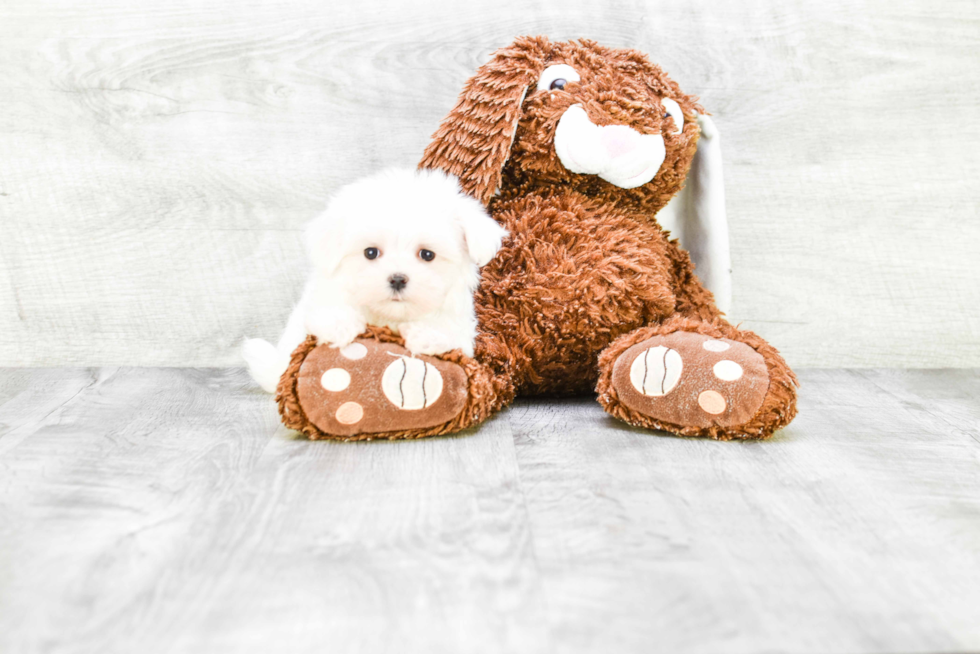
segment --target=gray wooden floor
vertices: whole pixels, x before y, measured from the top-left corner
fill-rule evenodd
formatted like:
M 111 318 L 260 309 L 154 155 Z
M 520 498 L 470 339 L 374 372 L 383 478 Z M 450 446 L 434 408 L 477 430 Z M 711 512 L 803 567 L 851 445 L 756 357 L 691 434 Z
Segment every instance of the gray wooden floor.
M 448 652 L 952 652 L 980 648 L 980 371 L 804 370 L 800 418 L 770 443 L 718 443 L 668 437 L 626 427 L 608 418 L 592 400 L 522 401 L 473 433 L 417 442 L 334 443 L 301 441 L 279 426 L 272 402 L 237 369 L 9 369 L 0 371 L 0 652 Z

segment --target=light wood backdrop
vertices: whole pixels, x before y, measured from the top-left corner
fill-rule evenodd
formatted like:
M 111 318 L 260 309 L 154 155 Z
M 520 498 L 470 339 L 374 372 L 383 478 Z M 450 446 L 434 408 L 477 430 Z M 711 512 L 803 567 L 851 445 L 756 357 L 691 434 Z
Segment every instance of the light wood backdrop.
M 243 335 L 276 337 L 306 272 L 299 241 L 301 227 L 339 186 L 384 165 L 413 165 L 465 80 L 491 51 L 520 34 L 543 33 L 557 39 L 584 37 L 645 50 L 713 113 L 723 135 L 735 275 L 733 319 L 769 337 L 795 366 L 976 366 L 980 364 L 980 9 L 976 2 L 789 2 L 777 0 L 736 3 L 560 0 L 299 2 L 149 0 L 2 0 L 0 21 L 0 365 L 238 365 L 237 344 Z

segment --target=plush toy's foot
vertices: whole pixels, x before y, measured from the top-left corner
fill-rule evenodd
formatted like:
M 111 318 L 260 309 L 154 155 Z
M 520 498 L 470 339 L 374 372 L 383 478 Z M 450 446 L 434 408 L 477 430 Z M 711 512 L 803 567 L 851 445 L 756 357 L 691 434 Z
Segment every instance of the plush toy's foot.
M 290 365 L 279 384 L 277 398 L 284 424 L 305 433 L 312 439 L 327 438 L 358 440 L 373 438 L 411 438 L 451 432 L 467 426 L 479 418 L 483 407 L 470 396 L 471 377 L 475 377 L 477 385 L 484 381 L 479 365 L 456 351 L 438 357 L 413 355 L 401 345 L 401 339 L 388 334 L 381 338 L 359 338 L 344 348 L 317 345 L 312 336 L 293 353 Z
M 730 427 L 747 422 L 761 406 L 770 382 L 762 356 L 746 345 L 729 339 L 715 339 L 699 334 L 679 331 L 663 336 L 656 336 L 632 346 L 618 358 L 614 366 L 612 382 L 624 406 L 666 424 L 699 427 L 719 426 Z
M 614 359 L 606 355 L 600 363 L 605 365 L 600 383 L 600 401 L 609 412 L 634 425 L 656 428 L 686 435 L 707 436 L 720 439 L 745 438 L 765 438 L 790 421 L 795 413 L 795 378 L 773 348 L 753 334 L 738 331 L 725 324 L 723 331 L 704 324 L 698 330 L 634 335 L 624 343 L 618 341 L 610 346 Z M 750 346 L 745 340 L 758 342 Z

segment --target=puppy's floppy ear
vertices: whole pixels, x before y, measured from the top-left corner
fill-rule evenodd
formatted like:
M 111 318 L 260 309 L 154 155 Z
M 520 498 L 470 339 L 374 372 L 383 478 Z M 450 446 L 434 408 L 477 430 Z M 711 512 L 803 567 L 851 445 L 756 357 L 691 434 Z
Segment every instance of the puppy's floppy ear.
M 333 273 L 346 253 L 347 230 L 344 221 L 337 211 L 329 208 L 312 220 L 305 229 L 305 245 L 309 259 L 317 271 L 328 275 Z
M 509 156 L 525 96 L 530 86 L 536 84 L 551 46 L 545 37 L 520 37 L 511 46 L 496 51 L 489 62 L 477 70 L 476 74 L 466 82 L 455 106 L 441 124 L 424 154 L 419 167 L 440 169 L 459 178 L 463 189 L 486 206 L 500 186 L 502 170 Z
M 485 209 L 477 200 L 461 194 L 455 208 L 457 220 L 461 228 L 467 251 L 470 258 L 476 265 L 481 267 L 490 262 L 499 250 L 503 239 L 508 235 L 508 231 L 502 227 L 492 218 L 488 215 Z

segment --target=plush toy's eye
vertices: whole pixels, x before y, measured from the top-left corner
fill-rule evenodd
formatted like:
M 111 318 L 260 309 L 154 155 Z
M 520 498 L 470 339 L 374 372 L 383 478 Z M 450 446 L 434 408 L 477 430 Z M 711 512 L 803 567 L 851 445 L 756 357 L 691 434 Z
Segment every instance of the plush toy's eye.
M 436 257 L 436 253 L 424 248 L 419 251 L 418 255 L 423 261 L 430 262 Z
M 576 70 L 567 64 L 556 64 L 547 67 L 542 73 L 537 85 L 537 91 L 556 90 L 562 90 L 569 82 L 579 82 L 581 78 Z
M 369 247 L 364 250 L 364 255 L 367 259 L 372 260 L 377 258 L 380 254 L 380 250 L 375 247 Z
M 684 123 L 684 119 L 682 111 L 678 103 L 670 98 L 662 98 L 661 102 L 666 112 L 664 119 L 666 119 L 667 115 L 672 116 L 674 120 L 675 128 L 674 133 L 680 134 L 683 129 Z

